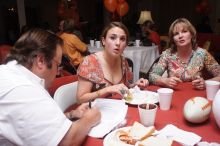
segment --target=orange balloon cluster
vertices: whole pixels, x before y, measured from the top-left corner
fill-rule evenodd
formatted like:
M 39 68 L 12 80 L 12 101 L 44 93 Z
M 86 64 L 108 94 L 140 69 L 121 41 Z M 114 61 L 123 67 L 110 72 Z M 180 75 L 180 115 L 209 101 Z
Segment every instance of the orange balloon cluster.
M 126 15 L 129 9 L 129 7 L 128 3 L 124 0 L 104 0 L 104 5 L 106 9 L 110 12 L 114 13 L 115 11 L 117 12 L 119 16 L 123 16 Z
M 211 12 L 212 8 L 208 1 L 209 0 L 202 0 L 196 7 L 196 12 L 198 13 L 207 14 Z

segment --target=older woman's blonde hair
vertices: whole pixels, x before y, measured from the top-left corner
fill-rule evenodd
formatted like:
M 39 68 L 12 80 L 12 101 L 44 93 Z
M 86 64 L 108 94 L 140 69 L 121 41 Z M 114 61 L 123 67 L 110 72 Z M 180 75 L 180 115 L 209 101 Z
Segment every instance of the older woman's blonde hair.
M 194 51 L 197 47 L 197 42 L 196 38 L 197 36 L 195 27 L 190 23 L 190 21 L 185 18 L 179 18 L 175 20 L 171 25 L 169 29 L 169 33 L 168 33 L 170 40 L 170 44 L 169 44 L 173 52 L 175 52 L 177 49 L 176 45 L 173 38 L 174 36 L 174 30 L 177 24 L 182 24 L 184 28 L 185 27 L 188 31 L 189 30 L 192 36 L 191 42 L 192 44 L 192 48 Z

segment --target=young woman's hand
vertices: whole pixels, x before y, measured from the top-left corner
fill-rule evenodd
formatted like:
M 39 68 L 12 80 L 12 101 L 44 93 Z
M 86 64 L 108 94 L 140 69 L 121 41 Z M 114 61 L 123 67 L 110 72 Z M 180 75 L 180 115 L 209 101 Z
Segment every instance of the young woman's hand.
M 123 84 L 118 84 L 116 85 L 111 86 L 107 87 L 106 88 L 107 92 L 110 93 L 116 93 L 121 95 L 125 95 L 123 94 L 128 93 L 129 90 L 128 87 Z

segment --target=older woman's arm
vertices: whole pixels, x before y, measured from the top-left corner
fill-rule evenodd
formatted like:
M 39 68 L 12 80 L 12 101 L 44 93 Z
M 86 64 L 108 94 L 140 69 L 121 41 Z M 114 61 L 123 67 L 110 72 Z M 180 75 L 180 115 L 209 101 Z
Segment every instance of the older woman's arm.
M 175 77 L 164 77 L 162 76 L 165 71 L 166 71 L 168 63 L 167 62 L 167 55 L 164 54 L 166 53 L 163 53 L 160 58 L 157 64 L 156 62 L 152 69 L 152 71 L 150 71 L 149 78 L 150 83 L 152 84 L 166 87 L 175 88 L 175 85 L 176 87 L 178 83 L 182 82 L 179 78 Z
M 206 52 L 204 60 L 204 64 L 208 72 L 212 74 L 213 76 L 214 77 L 209 80 L 213 80 L 220 81 L 220 65 L 218 63 L 211 54 L 207 51 Z

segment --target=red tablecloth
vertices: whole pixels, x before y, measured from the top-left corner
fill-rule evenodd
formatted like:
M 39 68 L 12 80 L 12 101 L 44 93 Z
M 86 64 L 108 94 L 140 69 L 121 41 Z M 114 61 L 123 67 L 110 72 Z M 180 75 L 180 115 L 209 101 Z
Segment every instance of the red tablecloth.
M 199 90 L 193 89 L 191 83 L 181 83 L 175 90 L 173 95 L 172 106 L 170 110 L 168 111 L 162 111 L 158 108 L 155 124 L 155 128 L 158 130 L 162 129 L 162 128 L 168 124 L 172 124 L 176 126 L 181 129 L 195 133 L 202 137 L 202 141 L 213 142 L 215 142 L 220 143 L 220 129 L 219 127 L 218 129 L 217 124 L 216 125 L 212 112 L 210 118 L 206 122 L 199 124 L 193 124 L 186 121 L 183 116 L 183 107 L 186 101 L 191 98 L 197 96 L 206 97 L 206 95 L 205 90 Z M 127 126 L 128 126 L 132 125 L 134 121 L 139 121 L 139 117 L 138 110 L 136 106 L 131 106 L 129 105 L 127 116 L 128 120 Z M 103 139 L 99 139 L 90 137 L 88 136 L 85 140 L 83 144 L 83 146 L 103 146 Z M 146 88 L 151 91 L 155 91 L 160 87 L 154 86 L 150 86 Z M 179 144 L 175 142 L 174 141 L 173 146 L 178 146 Z

